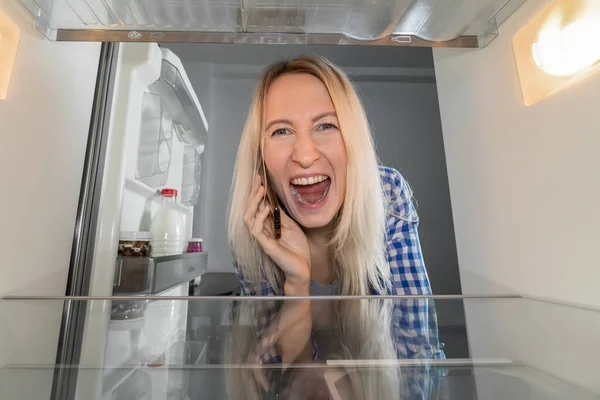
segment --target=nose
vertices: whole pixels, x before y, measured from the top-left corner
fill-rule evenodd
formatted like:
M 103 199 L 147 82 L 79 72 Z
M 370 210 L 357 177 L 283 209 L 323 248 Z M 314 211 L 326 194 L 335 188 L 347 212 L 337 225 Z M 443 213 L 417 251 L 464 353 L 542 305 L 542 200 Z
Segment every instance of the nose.
M 292 160 L 298 164 L 303 168 L 308 168 L 312 166 L 320 157 L 320 153 L 315 142 L 310 134 L 303 135 L 298 135 L 294 145 L 294 148 L 292 156 Z

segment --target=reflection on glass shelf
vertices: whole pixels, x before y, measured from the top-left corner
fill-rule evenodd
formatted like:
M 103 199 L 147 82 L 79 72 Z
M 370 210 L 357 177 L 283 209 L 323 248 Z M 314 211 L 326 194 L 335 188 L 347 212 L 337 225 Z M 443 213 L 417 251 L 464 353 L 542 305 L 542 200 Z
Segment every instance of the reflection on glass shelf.
M 102 387 L 103 397 L 109 399 L 142 399 L 146 398 L 179 399 L 183 400 L 196 397 L 190 397 L 191 392 L 201 393 L 198 384 L 202 377 L 195 373 L 194 369 L 206 364 L 206 342 L 192 342 L 178 341 L 152 362 L 148 363 L 130 362 L 126 365 L 111 369 L 104 377 Z
M 334 399 L 562 399 L 600 399 L 597 375 L 596 332 L 600 331 L 600 311 L 515 297 L 507 298 L 432 299 L 424 297 L 351 299 L 346 298 L 272 299 L 245 297 L 219 298 L 184 298 L 144 297 L 146 308 L 141 323 L 129 321 L 110 321 L 110 333 L 100 344 L 99 359 L 81 359 L 73 365 L 58 365 L 67 370 L 78 370 L 82 385 L 90 385 L 90 376 L 95 376 L 104 398 L 167 398 L 188 399 L 309 398 L 316 390 Z M 100 318 L 114 300 L 59 300 L 9 299 L 0 303 L 5 316 L 15 322 L 8 327 L 7 341 L 15 344 L 6 355 L 6 365 L 0 369 L 3 390 L 14 398 L 29 392 L 32 378 L 46 370 L 53 376 L 55 364 L 44 357 L 53 352 L 41 351 L 36 338 L 22 333 L 37 329 L 35 315 L 49 315 L 53 309 L 62 310 L 64 304 L 85 304 L 90 318 Z M 452 352 L 455 341 L 446 334 L 448 326 L 457 326 L 462 323 L 468 344 L 466 352 Z M 187 309 L 185 330 L 174 328 L 177 309 Z M 463 308 L 464 314 L 450 315 Z M 27 353 L 28 345 L 37 351 Z M 156 332 L 156 325 L 165 329 Z
M 207 271 L 207 252 L 200 253 L 188 253 L 159 257 L 118 257 L 113 288 L 113 295 L 154 295 L 162 293 L 178 285 L 195 279 Z

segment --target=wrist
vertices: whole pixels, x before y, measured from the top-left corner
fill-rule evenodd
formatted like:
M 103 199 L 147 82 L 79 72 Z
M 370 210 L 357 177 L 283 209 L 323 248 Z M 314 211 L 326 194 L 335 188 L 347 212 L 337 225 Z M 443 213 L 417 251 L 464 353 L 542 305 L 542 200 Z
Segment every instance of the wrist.
M 285 281 L 284 287 L 284 294 L 287 296 L 310 296 L 310 279 L 298 278 L 290 278 Z

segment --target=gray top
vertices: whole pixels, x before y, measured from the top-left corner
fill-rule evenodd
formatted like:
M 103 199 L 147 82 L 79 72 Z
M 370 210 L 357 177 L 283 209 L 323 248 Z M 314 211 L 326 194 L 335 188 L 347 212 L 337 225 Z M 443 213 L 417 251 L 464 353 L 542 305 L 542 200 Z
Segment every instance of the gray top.
M 310 296 L 333 296 L 338 295 L 338 288 L 337 281 L 333 282 L 331 285 L 325 286 L 319 284 L 311 280 L 310 289 Z

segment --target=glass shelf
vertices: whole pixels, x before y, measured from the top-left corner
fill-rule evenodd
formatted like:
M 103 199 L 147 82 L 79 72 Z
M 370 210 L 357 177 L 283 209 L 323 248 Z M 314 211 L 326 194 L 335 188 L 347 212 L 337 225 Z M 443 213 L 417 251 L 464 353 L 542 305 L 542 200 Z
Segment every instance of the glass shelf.
M 178 297 L 154 297 L 139 299 L 147 304 L 145 315 L 127 327 L 98 324 L 114 301 L 107 298 L 90 298 L 86 300 L 18 298 L 3 299 L 0 304 L 3 317 L 12 322 L 0 328 L 4 338 L 0 376 L 3 398 L 50 398 L 56 370 L 73 378 L 84 398 L 96 399 L 92 393 L 101 393 L 109 399 L 117 393 L 134 398 L 150 393 L 163 399 L 165 391 L 186 398 L 244 398 L 253 391 L 274 397 L 286 398 L 292 393 L 300 397 L 313 388 L 336 393 L 342 398 L 349 389 L 360 398 L 497 399 L 570 399 L 585 400 L 600 399 L 597 364 L 600 353 L 596 344 L 600 325 L 600 310 L 512 296 L 498 297 L 451 297 L 337 298 Z M 67 306 L 87 310 L 86 326 L 81 326 L 95 352 L 82 351 L 80 358 L 56 364 L 56 339 L 61 326 L 62 312 Z M 185 310 L 183 332 L 178 326 L 175 309 Z M 108 362 L 105 353 L 122 356 L 123 363 Z M 146 350 L 159 343 L 158 358 Z
M 125 36 L 119 37 L 120 41 L 130 40 L 173 41 L 170 32 L 204 33 L 213 34 L 203 37 L 204 41 L 224 41 L 229 34 L 259 34 L 284 33 L 312 35 L 337 35 L 361 42 L 375 41 L 397 35 L 406 35 L 435 43 L 451 41 L 461 37 L 472 36 L 481 39 L 483 46 L 486 39 L 494 35 L 497 27 L 526 0 L 370 0 L 288 0 L 283 2 L 276 0 L 94 0 L 20 0 L 36 18 L 40 28 L 51 40 L 58 38 L 57 31 L 63 31 L 72 35 L 76 31 L 94 31 L 92 40 L 99 41 L 112 37 L 110 32 L 122 31 Z
M 188 253 L 177 255 L 158 257 L 118 257 L 117 262 L 113 287 L 113 294 L 117 296 L 138 295 L 157 295 L 183 283 L 193 280 L 207 271 L 207 253 Z

